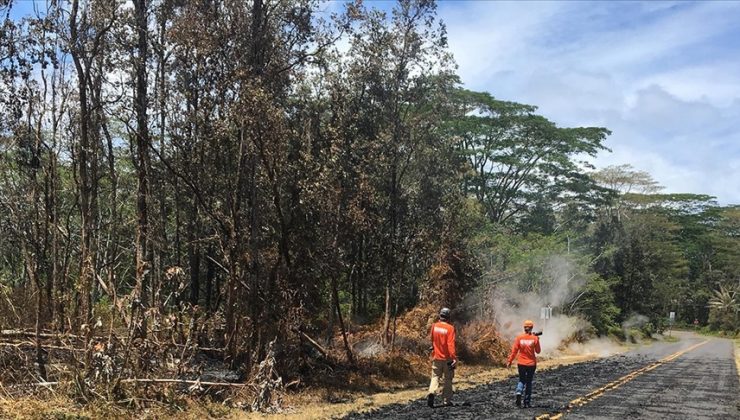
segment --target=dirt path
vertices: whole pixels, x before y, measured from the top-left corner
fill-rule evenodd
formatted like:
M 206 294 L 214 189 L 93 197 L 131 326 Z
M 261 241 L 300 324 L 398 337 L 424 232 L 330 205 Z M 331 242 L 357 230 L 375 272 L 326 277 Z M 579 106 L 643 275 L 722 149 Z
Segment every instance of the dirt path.
M 347 417 L 354 419 L 376 418 L 399 419 L 437 418 L 458 419 L 495 418 L 513 419 L 550 418 L 692 418 L 740 419 L 740 385 L 733 355 L 733 343 L 729 340 L 702 337 L 689 333 L 679 332 L 680 341 L 675 343 L 662 342 L 620 355 L 536 373 L 532 409 L 517 409 L 513 404 L 513 390 L 517 381 L 513 375 L 508 379 L 458 392 L 455 396 L 457 407 L 428 409 L 423 398 L 408 404 L 396 404 L 366 413 L 353 414 Z

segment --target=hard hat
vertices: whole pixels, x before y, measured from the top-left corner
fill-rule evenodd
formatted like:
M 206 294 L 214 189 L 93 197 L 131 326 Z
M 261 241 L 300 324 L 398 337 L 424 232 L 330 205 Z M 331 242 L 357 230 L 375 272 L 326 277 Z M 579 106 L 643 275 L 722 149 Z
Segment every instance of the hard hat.
M 443 319 L 449 319 L 450 315 L 451 312 L 449 308 L 443 307 L 440 311 L 439 313 L 439 317 Z
M 524 327 L 527 328 L 527 327 L 532 328 L 534 327 L 534 325 L 533 321 L 529 320 L 526 320 L 524 323 Z

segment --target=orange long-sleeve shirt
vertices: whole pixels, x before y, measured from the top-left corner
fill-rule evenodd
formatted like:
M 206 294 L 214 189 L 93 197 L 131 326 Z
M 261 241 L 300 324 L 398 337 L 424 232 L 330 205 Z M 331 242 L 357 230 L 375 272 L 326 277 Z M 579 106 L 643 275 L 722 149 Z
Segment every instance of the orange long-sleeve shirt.
M 434 360 L 456 360 L 455 341 L 455 327 L 445 321 L 441 321 L 433 324 L 431 328 L 431 336 L 433 347 L 433 351 L 432 355 Z
M 523 333 L 515 338 L 511 353 L 508 359 L 508 364 L 511 364 L 518 352 L 517 364 L 525 366 L 536 366 L 536 354 L 540 353 L 541 350 L 539 341 L 539 337 L 531 334 Z

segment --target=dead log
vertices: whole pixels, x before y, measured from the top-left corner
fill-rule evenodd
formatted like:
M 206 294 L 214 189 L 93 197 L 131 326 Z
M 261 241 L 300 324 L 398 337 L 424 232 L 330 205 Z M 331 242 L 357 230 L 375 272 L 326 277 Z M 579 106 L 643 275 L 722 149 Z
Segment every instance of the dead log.
M 244 383 L 213 382 L 206 382 L 195 380 L 188 380 L 172 378 L 160 378 L 144 379 L 133 378 L 129 379 L 122 379 L 120 383 L 137 383 L 160 384 L 172 383 L 189 385 L 212 386 L 235 387 L 243 387 L 250 386 L 250 384 Z
M 0 337 L 14 338 L 18 337 L 31 338 L 36 338 L 37 336 L 36 331 L 12 330 L 0 330 Z M 38 336 L 39 338 L 60 339 L 64 338 L 67 339 L 75 339 L 84 338 L 77 335 L 65 334 L 39 333 Z
M 322 354 L 325 358 L 329 359 L 329 356 L 327 350 L 326 350 L 317 342 L 300 329 L 293 326 L 292 330 L 297 333 L 302 337 L 307 340 L 310 345 Z
M 86 349 L 80 348 L 69 347 L 50 345 L 42 345 L 43 350 L 60 350 L 74 352 L 84 352 Z M 0 342 L 0 347 L 13 347 L 17 348 L 26 347 L 35 348 L 37 344 L 30 342 L 22 342 L 16 343 Z
M 206 382 L 195 380 L 188 380 L 173 378 L 129 378 L 120 380 L 121 383 L 164 384 L 172 384 L 199 385 L 205 387 L 246 387 L 251 386 L 251 384 L 245 383 L 211 382 Z M 14 387 L 46 387 L 59 385 L 62 382 L 37 382 L 39 383 L 34 383 L 11 385 Z

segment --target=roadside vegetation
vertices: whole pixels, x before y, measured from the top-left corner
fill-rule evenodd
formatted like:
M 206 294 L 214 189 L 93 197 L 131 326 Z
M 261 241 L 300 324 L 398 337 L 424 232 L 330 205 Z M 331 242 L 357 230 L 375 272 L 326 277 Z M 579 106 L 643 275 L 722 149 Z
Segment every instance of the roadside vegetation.
M 467 91 L 458 76 L 433 0 L 402 0 L 387 12 L 357 1 L 330 15 L 316 1 L 53 1 L 32 3 L 0 0 L 0 348 L 1 418 L 42 411 L 56 417 L 113 415 L 219 417 L 238 413 L 282 411 L 303 394 L 342 404 L 346 393 L 368 393 L 420 384 L 428 379 L 428 330 L 440 306 L 451 306 L 458 331 L 462 364 L 470 375 L 503 365 L 511 332 L 518 329 L 521 316 L 538 317 L 540 306 L 551 305 L 554 319 L 548 326 L 560 349 L 601 336 L 630 340 L 664 331 L 671 311 L 679 322 L 735 336 L 740 328 L 740 206 L 720 206 L 711 195 L 665 193 L 649 174 L 627 165 L 595 169 L 588 160 L 608 150 L 608 127 L 562 127 L 538 113 L 536 106 L 496 99 L 495 93 Z M 73 404 L 52 414 L 54 400 Z M 17 415 L 12 407 L 29 407 Z

